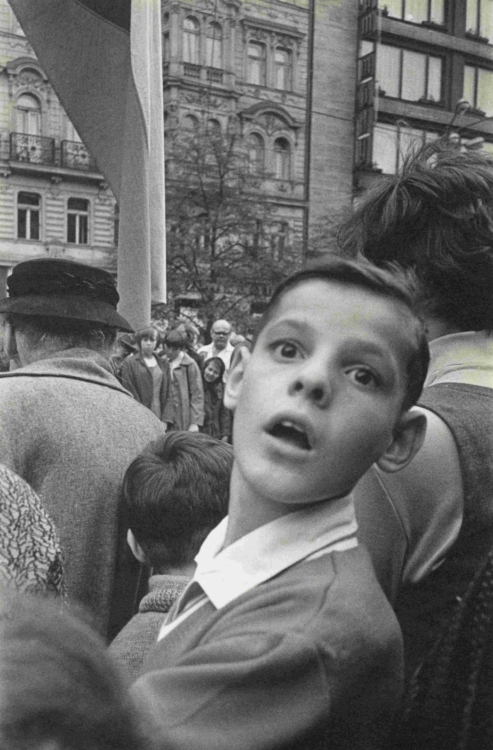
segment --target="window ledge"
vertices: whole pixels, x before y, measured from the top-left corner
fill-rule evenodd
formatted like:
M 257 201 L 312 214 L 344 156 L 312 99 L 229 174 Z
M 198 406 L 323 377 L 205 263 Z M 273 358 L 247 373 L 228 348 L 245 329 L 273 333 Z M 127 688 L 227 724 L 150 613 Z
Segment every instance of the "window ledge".
M 484 37 L 472 31 L 466 31 L 465 36 L 467 39 L 478 42 L 479 43 L 486 44 L 490 44 L 490 41 L 488 37 Z

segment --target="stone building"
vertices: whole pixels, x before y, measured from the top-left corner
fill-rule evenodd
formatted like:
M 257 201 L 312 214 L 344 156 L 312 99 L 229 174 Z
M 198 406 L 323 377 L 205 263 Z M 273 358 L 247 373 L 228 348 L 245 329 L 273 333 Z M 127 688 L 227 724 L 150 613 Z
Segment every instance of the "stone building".
M 67 117 L 13 14 L 6 0 L 0 0 L 0 285 L 4 289 L 6 277 L 14 263 L 42 255 L 78 260 L 111 270 L 115 269 L 115 241 L 116 213 L 114 197 Z
M 408 149 L 447 133 L 453 138 L 460 138 L 470 147 L 480 147 L 493 153 L 493 2 L 489 0 L 361 0 L 358 31 L 359 45 L 355 163 L 356 187 L 361 191 L 381 174 L 395 173 Z

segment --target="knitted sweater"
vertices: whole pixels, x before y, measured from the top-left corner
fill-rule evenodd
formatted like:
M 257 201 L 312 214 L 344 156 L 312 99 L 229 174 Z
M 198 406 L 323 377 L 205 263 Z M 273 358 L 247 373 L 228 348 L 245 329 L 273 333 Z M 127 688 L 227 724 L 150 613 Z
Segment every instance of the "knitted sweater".
M 149 581 L 149 593 L 141 600 L 138 612 L 116 637 L 110 646 L 110 652 L 133 682 L 139 675 L 142 664 L 149 650 L 155 643 L 165 615 L 186 586 L 189 580 L 188 576 L 170 575 L 153 575 Z

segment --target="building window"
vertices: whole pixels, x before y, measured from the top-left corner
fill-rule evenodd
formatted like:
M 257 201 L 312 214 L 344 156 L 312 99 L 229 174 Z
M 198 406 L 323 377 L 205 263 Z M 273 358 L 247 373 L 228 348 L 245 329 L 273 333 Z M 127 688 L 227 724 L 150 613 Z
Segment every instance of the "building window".
M 68 198 L 67 228 L 67 242 L 69 243 L 85 245 L 88 244 L 89 201 L 85 199 L 75 198 Z
M 16 127 L 18 132 L 31 135 L 39 135 L 41 130 L 41 107 L 37 98 L 28 94 L 24 94 L 17 99 L 16 110 Z
M 290 143 L 284 138 L 278 138 L 274 143 L 274 171 L 276 179 L 281 180 L 290 180 L 291 164 Z
M 212 118 L 207 121 L 207 133 L 213 137 L 217 137 L 221 136 L 222 131 L 220 122 L 216 119 Z
M 198 119 L 193 115 L 184 115 L 182 122 L 183 129 L 189 132 L 197 132 L 199 125 Z
M 413 101 L 425 100 L 439 102 L 441 98 L 442 58 L 381 44 L 378 48 L 376 76 L 380 91 L 387 96 Z
M 436 138 L 436 134 L 421 130 L 398 125 L 380 123 L 375 126 L 373 134 L 373 155 L 372 160 L 373 166 L 389 174 L 395 174 L 400 168 L 405 157 L 411 154 L 424 144 Z
M 288 222 L 281 222 L 278 224 L 274 225 L 273 230 L 270 236 L 271 253 L 273 261 L 281 261 L 284 257 L 286 249 L 288 245 L 288 240 L 289 226 Z
M 386 9 L 389 16 L 397 18 L 413 23 L 421 23 L 425 22 L 443 25 L 444 21 L 444 0 L 380 0 L 380 6 Z
M 222 68 L 222 29 L 219 23 L 213 22 L 208 25 L 207 34 L 206 61 L 206 66 L 214 68 Z
M 473 66 L 464 65 L 464 77 L 463 96 L 473 107 L 484 112 L 486 116 L 493 116 L 493 98 L 492 94 L 493 88 L 493 71 Z
M 254 42 L 250 42 L 248 46 L 247 77 L 247 82 L 252 84 L 265 86 L 266 82 L 266 48 L 264 44 Z
M 467 33 L 486 38 L 493 42 L 493 0 L 467 0 L 466 27 Z
M 40 240 L 40 221 L 41 199 L 40 194 L 25 192 L 19 192 L 17 199 L 17 236 L 19 239 Z
M 169 62 L 170 53 L 169 46 L 170 46 L 169 41 L 169 34 L 167 33 L 162 35 L 162 54 L 163 62 Z
M 250 174 L 260 175 L 264 172 L 265 152 L 264 142 L 261 136 L 255 133 L 248 135 L 247 143 L 249 167 Z
M 199 65 L 199 39 L 200 29 L 198 21 L 194 18 L 189 16 L 184 19 L 183 30 L 183 58 L 184 62 Z
M 290 50 L 279 47 L 275 49 L 274 60 L 274 71 L 275 77 L 274 84 L 276 89 L 285 90 L 291 90 L 292 86 L 292 59 Z

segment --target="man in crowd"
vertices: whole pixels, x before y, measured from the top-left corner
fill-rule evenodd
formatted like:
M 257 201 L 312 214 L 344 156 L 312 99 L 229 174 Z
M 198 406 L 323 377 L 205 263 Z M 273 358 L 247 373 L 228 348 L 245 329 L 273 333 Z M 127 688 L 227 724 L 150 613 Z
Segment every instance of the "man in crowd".
M 224 361 L 226 369 L 224 378 L 226 376 L 230 366 L 231 357 L 234 349 L 229 340 L 232 328 L 230 323 L 225 320 L 218 320 L 213 323 L 211 331 L 211 336 L 212 340 L 211 344 L 202 346 L 198 350 L 198 354 L 202 357 L 204 361 L 214 357 L 219 357 Z
M 119 528 L 119 499 L 124 472 L 129 464 L 148 443 L 164 433 L 162 423 L 126 391 L 112 374 L 110 355 L 118 331 L 132 331 L 130 325 L 116 310 L 118 296 L 112 276 L 107 272 L 67 260 L 41 258 L 17 264 L 8 280 L 9 297 L 0 301 L 0 312 L 4 317 L 4 347 L 17 368 L 0 376 L 0 461 L 25 479 L 39 495 L 58 530 L 65 555 L 67 596 L 82 603 L 93 614 L 96 625 L 103 634 L 114 635 L 132 615 L 139 570 L 127 552 L 123 522 Z

